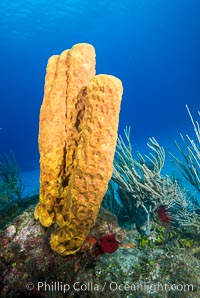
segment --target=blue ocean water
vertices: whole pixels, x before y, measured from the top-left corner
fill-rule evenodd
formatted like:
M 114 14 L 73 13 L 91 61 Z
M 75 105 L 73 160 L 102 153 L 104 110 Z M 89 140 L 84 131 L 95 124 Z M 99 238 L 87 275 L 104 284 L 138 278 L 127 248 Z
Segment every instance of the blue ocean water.
M 194 119 L 200 122 L 198 114 L 200 110 L 200 0 L 0 0 L 0 170 L 1 168 L 1 154 L 13 152 L 21 169 L 22 195 L 16 197 L 16 184 L 20 188 L 21 184 L 11 180 L 11 190 L 2 188 L 0 176 L 0 219 L 1 274 L 0 281 L 0 297 L 49 297 L 68 295 L 59 285 L 72 287 L 77 284 L 83 286 L 93 283 L 101 286 L 98 291 L 91 289 L 69 291 L 69 297 L 100 297 L 105 289 L 105 296 L 128 297 L 137 297 L 132 287 L 137 287 L 138 297 L 166 297 L 197 297 L 199 281 L 199 227 L 198 223 L 199 209 L 195 212 L 193 208 L 200 204 L 200 192 L 185 181 L 177 169 L 171 162 L 170 152 L 178 156 L 178 151 L 173 140 L 181 141 L 179 133 L 187 134 L 197 141 L 193 125 L 186 109 L 187 104 Z M 62 197 L 51 199 L 51 194 L 47 194 L 48 201 L 44 209 L 44 217 L 53 211 L 47 219 L 53 216 L 56 224 L 49 229 L 43 228 L 33 217 L 33 209 L 38 199 L 39 187 L 39 165 L 38 136 L 40 107 L 42 103 L 47 60 L 51 56 L 82 42 L 90 43 L 96 48 L 97 74 L 103 73 L 115 75 L 121 79 L 124 88 L 118 133 L 122 135 L 126 125 L 131 126 L 131 139 L 134 157 L 138 151 L 149 155 L 147 143 L 149 137 L 154 137 L 165 148 L 167 161 L 162 173 L 178 178 L 183 192 L 179 192 L 174 183 L 159 183 L 167 197 L 156 201 L 156 197 L 139 187 L 138 196 L 133 193 L 120 192 L 116 184 L 110 191 L 110 196 L 104 197 L 103 206 L 108 208 L 117 217 L 119 228 L 114 217 L 104 211 L 97 221 L 94 233 L 89 234 L 80 251 L 72 256 L 60 257 L 50 250 L 49 241 L 51 231 L 57 236 L 58 248 L 62 253 L 65 243 L 75 249 L 82 236 L 77 234 L 88 227 L 88 223 L 93 221 L 92 211 L 97 205 L 86 204 L 84 195 L 80 195 L 80 206 L 75 200 L 74 190 L 70 188 L 69 213 L 64 214 L 67 206 Z M 113 256 L 108 254 L 110 246 L 120 247 Z M 105 235 L 107 239 L 107 250 L 103 250 L 102 239 Z M 45 286 L 41 291 L 38 285 L 44 282 Z M 120 286 L 111 291 L 111 284 Z M 80 219 L 75 218 L 76 209 Z M 63 187 L 68 177 L 62 181 Z M 80 225 L 77 220 L 85 220 Z M 184 187 L 188 191 L 185 196 Z M 139 179 L 141 185 L 144 179 Z M 82 210 L 88 213 L 86 217 Z M 62 237 L 66 231 L 66 238 Z
M 154 136 L 167 150 L 177 152 L 173 143 L 174 139 L 179 140 L 179 133 L 189 134 L 195 137 L 192 125 L 185 107 L 186 102 L 196 120 L 200 104 L 200 2 L 196 0 L 97 0 L 93 1 L 69 0 L 10 0 L 0 0 L 0 63 L 1 67 L 0 80 L 1 103 L 0 110 L 0 153 L 13 151 L 22 170 L 32 170 L 39 167 L 39 158 L 37 141 L 38 133 L 39 112 L 42 101 L 45 71 L 47 60 L 51 55 L 61 53 L 64 49 L 71 48 L 75 43 L 85 42 L 93 44 L 96 50 L 97 60 L 97 73 L 104 73 L 116 75 L 123 81 L 124 90 L 120 119 L 119 131 L 121 135 L 126 125 L 131 125 L 133 147 L 137 150 L 143 150 L 149 137 Z

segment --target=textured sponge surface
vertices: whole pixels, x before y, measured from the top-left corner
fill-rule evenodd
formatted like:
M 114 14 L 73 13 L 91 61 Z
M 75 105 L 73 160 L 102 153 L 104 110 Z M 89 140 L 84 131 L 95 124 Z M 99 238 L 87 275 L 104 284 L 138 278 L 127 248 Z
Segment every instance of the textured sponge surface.
M 95 75 L 95 50 L 90 44 L 77 44 L 70 50 L 66 50 L 59 56 L 53 56 L 48 61 L 44 92 L 44 97 L 40 114 L 39 146 L 40 156 L 40 201 L 35 210 L 35 217 L 40 220 L 41 224 L 48 227 L 55 223 L 56 230 L 52 233 L 50 241 L 52 249 L 63 255 L 74 254 L 81 246 L 95 222 L 112 173 L 112 166 L 116 144 L 121 99 L 123 90 L 121 81 L 114 76 L 106 75 Z

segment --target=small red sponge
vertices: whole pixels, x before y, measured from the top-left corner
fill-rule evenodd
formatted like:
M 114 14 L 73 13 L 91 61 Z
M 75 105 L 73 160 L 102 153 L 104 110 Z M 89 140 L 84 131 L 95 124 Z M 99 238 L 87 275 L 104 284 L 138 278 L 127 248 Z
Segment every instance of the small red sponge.
M 100 246 L 101 250 L 105 253 L 112 253 L 116 251 L 119 247 L 119 243 L 118 243 L 114 234 L 107 234 L 109 235 L 105 235 L 100 238 L 99 241 Z

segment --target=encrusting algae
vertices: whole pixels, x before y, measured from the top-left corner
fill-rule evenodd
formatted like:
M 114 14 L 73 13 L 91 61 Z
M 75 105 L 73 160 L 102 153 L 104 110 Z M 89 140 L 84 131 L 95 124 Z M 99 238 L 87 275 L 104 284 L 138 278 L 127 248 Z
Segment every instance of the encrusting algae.
M 44 97 L 40 113 L 39 138 L 40 164 L 40 201 L 35 210 L 35 218 L 40 220 L 41 224 L 47 228 L 54 224 L 56 229 L 51 235 L 50 243 L 53 250 L 63 255 L 73 254 L 80 249 L 90 230 L 96 221 L 102 200 L 105 194 L 112 175 L 112 167 L 116 144 L 120 107 L 123 90 L 121 81 L 116 77 L 109 75 L 95 75 L 95 50 L 91 44 L 77 44 L 70 50 L 66 50 L 59 56 L 52 56 L 48 61 L 44 92 Z

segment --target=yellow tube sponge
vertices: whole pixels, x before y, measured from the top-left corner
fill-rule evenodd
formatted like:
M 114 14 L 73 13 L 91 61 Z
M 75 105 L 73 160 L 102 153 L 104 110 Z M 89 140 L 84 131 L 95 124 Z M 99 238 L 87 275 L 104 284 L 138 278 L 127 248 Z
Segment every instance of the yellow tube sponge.
M 123 89 L 120 80 L 113 76 L 105 75 L 95 75 L 95 55 L 94 48 L 87 44 L 78 44 L 68 51 L 64 51 L 61 55 L 50 58 L 47 69 L 44 98 L 40 115 L 39 147 L 40 153 L 40 201 L 35 210 L 35 218 L 40 220 L 41 224 L 47 227 L 55 223 L 57 228 L 51 235 L 50 242 L 52 249 L 63 255 L 72 254 L 79 250 L 84 241 L 95 222 L 112 173 L 112 166 L 116 144 L 120 106 Z
M 52 56 L 49 60 L 47 65 L 45 81 L 44 96 L 40 112 L 39 135 L 40 169 L 40 202 L 35 210 L 35 217 L 38 218 L 43 226 L 47 227 L 56 222 L 55 213 L 55 204 L 60 200 L 62 204 L 62 193 L 70 173 L 69 169 L 72 164 L 73 153 L 76 145 L 77 131 L 75 127 L 79 110 L 77 106 L 77 97 L 82 87 L 86 85 L 95 74 L 95 50 L 90 44 L 77 44 L 70 50 L 66 50 L 59 56 Z M 66 159 L 68 168 L 66 173 Z

